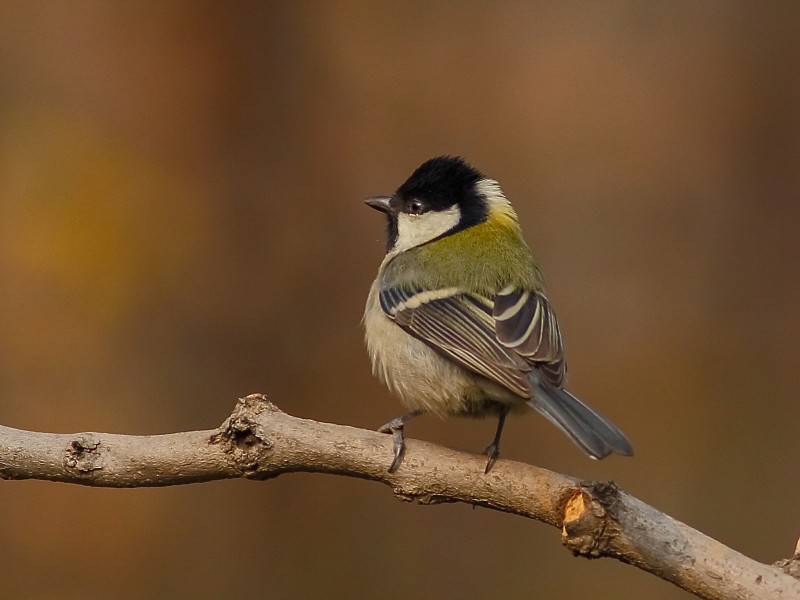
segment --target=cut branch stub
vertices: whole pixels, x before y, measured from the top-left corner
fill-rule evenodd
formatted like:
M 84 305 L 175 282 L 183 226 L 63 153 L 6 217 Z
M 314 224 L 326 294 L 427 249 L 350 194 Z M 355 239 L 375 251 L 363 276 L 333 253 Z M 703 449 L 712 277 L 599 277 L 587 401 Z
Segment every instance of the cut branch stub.
M 565 503 L 562 531 L 562 543 L 575 554 L 589 558 L 597 558 L 607 555 L 613 539 L 618 533 L 614 512 L 619 492 L 617 486 L 612 482 L 599 482 L 595 483 L 583 483 Z
M 780 560 L 774 563 L 774 566 L 780 568 L 782 571 L 796 579 L 800 579 L 800 540 L 798 540 L 794 554 L 791 558 Z

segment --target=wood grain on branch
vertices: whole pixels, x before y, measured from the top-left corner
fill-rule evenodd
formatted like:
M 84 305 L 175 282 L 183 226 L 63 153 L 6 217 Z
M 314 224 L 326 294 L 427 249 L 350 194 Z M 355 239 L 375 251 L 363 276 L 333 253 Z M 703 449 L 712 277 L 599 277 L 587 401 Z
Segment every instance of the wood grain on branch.
M 99 433 L 59 434 L 29 432 L 0 426 L 0 479 L 37 479 L 106 487 L 167 486 L 231 478 L 269 479 L 290 472 L 324 472 L 370 479 L 389 485 L 399 499 L 420 503 L 463 502 L 524 516 L 561 528 L 563 544 L 577 555 L 589 557 L 613 557 L 659 576 L 702 598 L 721 600 L 772 599 L 800 599 L 800 583 L 784 564 L 773 566 L 759 563 L 647 505 L 610 483 L 587 482 L 526 464 L 501 459 L 487 476 L 483 472 L 485 458 L 410 439 L 405 461 L 396 473 L 387 472 L 392 443 L 389 436 L 357 428 L 307 420 L 285 414 L 257 393 L 240 400 L 231 416 L 218 429 L 149 436 L 135 436 Z

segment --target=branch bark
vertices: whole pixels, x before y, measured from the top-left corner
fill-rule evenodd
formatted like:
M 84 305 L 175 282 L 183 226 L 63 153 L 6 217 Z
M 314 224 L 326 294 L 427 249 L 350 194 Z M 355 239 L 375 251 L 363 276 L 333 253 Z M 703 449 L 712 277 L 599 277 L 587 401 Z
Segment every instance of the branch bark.
M 424 504 L 464 502 L 531 518 L 561 528 L 563 544 L 575 554 L 591 558 L 608 556 L 636 566 L 703 598 L 714 600 L 800 599 L 800 582 L 792 576 L 794 559 L 771 565 L 759 563 L 659 511 L 619 489 L 613 482 L 587 482 L 526 464 L 501 459 L 487 476 L 483 472 L 485 458 L 410 439 L 405 461 L 397 473 L 386 471 L 391 454 L 391 437 L 362 429 L 297 418 L 284 413 L 258 393 L 239 400 L 231 416 L 217 429 L 149 436 L 135 436 L 99 433 L 58 434 L 30 432 L 0 426 L 0 479 L 37 479 L 104 487 L 132 487 L 176 485 L 231 478 L 268 479 L 290 472 L 323 472 L 370 479 L 389 485 L 398 499 Z

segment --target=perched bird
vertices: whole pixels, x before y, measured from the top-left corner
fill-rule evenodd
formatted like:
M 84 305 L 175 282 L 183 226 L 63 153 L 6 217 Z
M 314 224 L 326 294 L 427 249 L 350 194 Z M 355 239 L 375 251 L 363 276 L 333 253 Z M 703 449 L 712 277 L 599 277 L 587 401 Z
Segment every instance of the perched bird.
M 394 436 L 394 458 L 389 471 L 399 468 L 405 451 L 404 426 L 411 418 L 426 413 L 483 417 L 495 414 L 499 419 L 494 439 L 487 448 L 487 474 L 499 455 L 500 439 L 506 417 L 511 410 L 535 409 L 568 435 L 587 455 L 598 460 L 613 452 L 629 456 L 634 452 L 625 435 L 613 424 L 563 388 L 566 369 L 561 333 L 552 307 L 544 292 L 541 270 L 523 238 L 516 213 L 496 181 L 489 179 L 458 157 L 444 156 L 423 162 L 392 196 L 369 197 L 366 204 L 386 214 L 388 226 L 387 250 L 369 294 L 364 317 L 366 343 L 374 372 L 411 411 L 386 423 L 378 430 Z

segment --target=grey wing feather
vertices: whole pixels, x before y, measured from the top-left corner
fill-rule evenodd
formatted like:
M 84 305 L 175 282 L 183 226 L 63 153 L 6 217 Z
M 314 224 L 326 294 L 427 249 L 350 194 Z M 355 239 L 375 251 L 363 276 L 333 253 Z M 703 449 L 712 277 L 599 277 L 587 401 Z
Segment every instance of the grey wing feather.
M 563 383 L 566 370 L 562 339 L 556 316 L 547 298 L 540 292 L 518 289 L 506 289 L 496 296 L 493 311 L 498 341 L 504 346 L 511 349 L 541 370 L 549 384 L 560 387 Z
M 533 367 L 528 361 L 498 341 L 495 331 L 491 300 L 465 293 L 455 288 L 434 291 L 404 290 L 391 288 L 380 291 L 379 301 L 384 312 L 409 334 L 423 341 L 467 369 L 497 383 L 523 398 L 531 398 L 529 375 Z
M 534 388 L 534 395 L 527 403 L 542 414 L 561 429 L 592 458 L 600 459 L 613 452 L 629 456 L 633 454 L 633 448 L 624 434 L 609 420 L 592 409 L 562 387 L 565 376 L 566 366 L 562 339 L 556 316 L 547 298 L 540 292 L 509 288 L 496 295 L 493 314 L 495 319 L 497 336 L 500 343 L 516 352 L 537 367 L 531 378 Z

